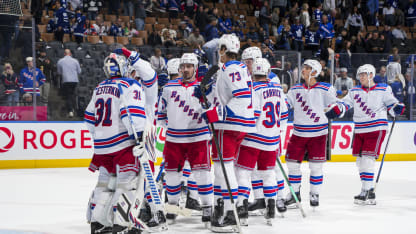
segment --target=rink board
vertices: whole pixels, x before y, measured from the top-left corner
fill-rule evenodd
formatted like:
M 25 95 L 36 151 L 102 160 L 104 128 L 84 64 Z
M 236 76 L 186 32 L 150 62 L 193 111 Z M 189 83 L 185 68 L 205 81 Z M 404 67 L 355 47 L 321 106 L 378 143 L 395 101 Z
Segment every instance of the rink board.
M 66 167 L 88 167 L 93 153 L 93 142 L 91 136 L 83 122 L 69 122 L 53 121 L 43 122 L 21 121 L 0 121 L 0 169 L 25 168 L 43 168 Z M 386 157 L 386 161 L 416 161 L 416 121 L 404 121 L 402 122 L 396 122 L 395 128 L 392 135 Z M 351 147 L 353 131 L 354 126 L 352 122 L 334 122 L 332 125 L 332 162 L 348 162 L 355 161 L 355 158 L 351 156 Z M 162 160 L 162 153 L 165 137 L 165 132 L 159 128 L 157 145 L 158 153 L 158 160 L 156 164 L 160 164 Z M 283 156 L 285 153 L 288 141 L 293 129 L 292 123 L 289 123 L 282 137 Z M 386 140 L 385 140 L 381 149 L 381 155 L 384 151 Z

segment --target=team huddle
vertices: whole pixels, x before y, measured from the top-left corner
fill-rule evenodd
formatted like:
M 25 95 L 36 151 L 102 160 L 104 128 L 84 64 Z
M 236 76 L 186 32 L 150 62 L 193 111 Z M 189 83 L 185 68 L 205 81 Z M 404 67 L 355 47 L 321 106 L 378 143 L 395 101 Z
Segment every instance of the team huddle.
M 375 163 L 388 128 L 387 113 L 394 116 L 404 113 L 404 105 L 394 97 L 388 84 L 374 84 L 375 68 L 369 64 L 361 66 L 356 73 L 361 85 L 351 89 L 343 99 L 338 99 L 333 85 L 316 80 L 322 69 L 320 62 L 309 59 L 304 61 L 301 73 L 304 83 L 295 85 L 285 94 L 276 75 L 270 72 L 270 65 L 257 47 L 250 47 L 244 50 L 238 62 L 240 43 L 236 36 L 227 33 L 218 40 L 219 69 L 207 72 L 206 77 L 198 76 L 198 57 L 192 53 L 186 53 L 179 58 L 167 62 L 170 79 L 159 92 L 157 82 L 157 75 L 148 62 L 140 58 L 138 53 L 124 48 L 115 50 L 104 60 L 104 70 L 108 79 L 98 85 L 85 112 L 85 121 L 94 139 L 94 154 L 89 170 L 99 171 L 98 181 L 89 201 L 87 218 L 91 226 L 91 233 L 141 233 L 145 230 L 162 231 L 167 229 L 167 224 L 174 224 L 178 215 L 182 215 L 189 210 L 198 211 L 205 226 L 214 232 L 240 232 L 240 227 L 248 225 L 249 212 L 261 211 L 268 223 L 279 213 L 301 201 L 300 190 L 302 177 L 301 164 L 304 159 L 309 160 L 310 176 L 310 206 L 319 207 L 319 195 L 323 180 L 323 164 L 327 160 L 326 145 L 330 119 L 343 117 L 346 111 L 353 108 L 355 129 L 352 147 L 362 184 L 361 192 L 353 198 L 356 204 L 375 204 L 374 182 L 373 182 Z M 151 144 L 146 140 L 153 134 L 156 125 L 166 129 L 166 140 L 163 153 L 163 179 L 158 175 L 156 180 L 148 176 L 147 164 L 153 168 Z M 283 193 L 285 172 L 280 166 L 281 139 L 291 109 L 293 109 L 293 133 L 289 140 L 285 157 L 288 171 L 288 184 L 294 190 L 285 197 Z M 185 184 L 187 189 L 185 203 L 182 196 Z M 160 181 L 162 185 L 157 193 L 154 186 Z M 165 194 L 165 206 L 158 201 Z M 248 201 L 251 191 L 254 198 L 252 204 Z M 148 177 L 141 176 L 144 170 Z M 138 215 L 133 210 L 141 210 Z

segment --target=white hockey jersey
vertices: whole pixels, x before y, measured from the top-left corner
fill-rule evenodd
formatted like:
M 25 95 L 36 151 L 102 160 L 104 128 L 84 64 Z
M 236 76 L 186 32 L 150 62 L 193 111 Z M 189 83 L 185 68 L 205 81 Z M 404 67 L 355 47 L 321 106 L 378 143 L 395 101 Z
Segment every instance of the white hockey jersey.
M 152 68 L 150 63 L 140 58 L 137 52 L 133 51 L 129 57 L 130 65 L 134 67 L 136 71 L 136 75 L 140 77 L 142 82 L 143 86 L 144 93 L 146 97 L 146 112 L 148 120 L 152 123 L 155 118 L 156 110 L 156 104 L 158 100 L 158 91 L 157 78 L 157 74 L 153 68 Z
M 158 114 L 157 123 L 166 128 L 166 140 L 171 142 L 182 143 L 187 143 L 201 141 L 210 139 L 210 131 L 206 122 L 202 116 L 203 110 L 198 98 L 193 96 L 194 90 L 196 86 L 199 86 L 200 82 L 196 81 L 189 83 L 183 83 L 181 78 L 169 81 L 163 89 L 161 97 L 158 106 Z
M 215 87 L 215 95 L 223 108 L 223 114 L 224 112 L 223 120 L 215 123 L 214 125 L 216 129 L 231 130 L 245 132 L 256 132 L 256 125 L 252 103 L 251 84 L 251 80 L 248 75 L 246 65 L 238 61 L 229 61 L 223 65 L 221 69 L 219 70 Z
M 325 114 L 324 109 L 330 105 L 338 102 L 344 105 L 336 96 L 336 90 L 330 83 L 318 82 L 309 88 L 303 84 L 294 85 L 289 91 L 287 95 L 287 98 L 290 108 L 294 108 L 294 118 L 293 125 L 294 129 L 293 134 L 303 137 L 314 137 L 324 135 L 328 133 L 328 119 Z
M 288 109 L 286 97 L 281 87 L 278 83 L 270 82 L 253 82 L 253 106 L 256 119 L 256 125 L 257 133 L 247 133 L 242 143 L 243 145 L 267 151 L 274 151 L 278 149 L 280 143 L 281 125 L 282 122 L 286 122 L 288 118 Z
M 145 99 L 141 86 L 136 80 L 129 78 L 114 78 L 108 79 L 100 83 L 95 89 L 91 100 L 85 112 L 84 119 L 88 128 L 94 139 L 94 150 L 95 154 L 106 154 L 118 151 L 127 147 L 135 144 L 131 124 L 124 106 L 120 98 L 121 93 L 117 83 L 121 84 L 124 97 L 133 121 L 134 127 L 137 132 L 143 132 L 146 120 L 145 108 Z
M 356 86 L 349 90 L 348 94 L 341 100 L 350 108 L 354 108 L 353 120 L 355 124 L 355 133 L 363 133 L 375 131 L 380 130 L 388 130 L 387 111 L 395 105 L 393 104 L 400 103 L 394 96 L 392 92 L 391 87 L 383 83 L 379 83 L 370 88 L 370 92 L 368 89 L 361 86 Z

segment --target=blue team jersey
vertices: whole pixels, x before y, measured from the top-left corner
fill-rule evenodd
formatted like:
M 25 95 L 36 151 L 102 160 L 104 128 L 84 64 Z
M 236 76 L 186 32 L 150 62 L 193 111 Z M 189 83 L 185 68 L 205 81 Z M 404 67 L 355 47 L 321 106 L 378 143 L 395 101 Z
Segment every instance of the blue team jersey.
M 320 23 L 321 23 L 323 12 L 318 9 L 316 9 L 313 14 L 313 19 Z
M 328 22 L 328 23 L 325 24 L 321 23 L 319 28 L 319 32 L 322 36 L 322 38 L 330 39 L 334 37 L 334 29 L 332 24 Z
M 305 33 L 305 41 L 306 45 L 319 45 L 320 43 L 320 36 L 319 32 L 317 32 L 311 31 L 307 29 Z
M 295 24 L 291 26 L 291 30 L 290 33 L 292 38 L 297 41 L 302 41 L 302 39 L 304 31 L 304 25 L 300 24 L 301 25 L 295 25 Z
M 232 23 L 231 19 L 228 19 L 230 18 L 223 20 L 221 17 L 219 20 L 220 31 L 224 33 L 230 32 L 232 28 Z
M 64 29 L 69 28 L 69 21 L 68 14 L 65 8 L 61 7 L 55 12 L 55 16 L 56 26 L 64 28 Z
M 84 34 L 85 29 L 86 17 L 79 13 L 77 13 L 76 16 L 76 26 L 74 30 L 74 35 L 77 36 L 83 36 Z

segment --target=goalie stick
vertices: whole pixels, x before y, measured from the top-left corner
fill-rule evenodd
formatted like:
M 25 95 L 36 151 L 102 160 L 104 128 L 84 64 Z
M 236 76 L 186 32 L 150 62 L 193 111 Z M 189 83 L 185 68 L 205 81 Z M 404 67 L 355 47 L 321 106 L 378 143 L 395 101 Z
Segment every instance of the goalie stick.
M 139 175 L 143 175 L 147 182 L 146 186 L 148 186 L 150 190 L 150 194 L 153 202 L 154 202 L 157 211 L 163 211 L 163 209 L 159 193 L 149 162 L 149 158 L 154 158 L 154 141 L 155 137 L 150 134 L 143 134 L 144 140 L 144 145 L 145 151 L 143 155 L 133 155 L 139 158 L 140 163 L 141 167 Z M 134 127 L 134 124 L 129 110 L 125 100 L 124 95 L 123 89 L 121 83 L 117 83 L 120 93 L 120 98 L 121 102 L 125 109 L 130 122 L 130 123 L 136 143 L 136 145 L 140 145 L 141 142 Z M 134 225 L 137 226 L 136 221 L 140 221 L 138 218 L 139 214 L 144 198 L 144 191 L 141 197 L 136 196 L 135 204 L 129 212 L 129 216 Z M 143 177 L 139 177 L 138 185 L 140 186 L 143 182 Z M 137 188 L 139 196 L 141 192 L 141 188 L 145 187 L 143 186 Z M 167 229 L 167 226 L 161 228 L 163 229 Z M 156 211 L 154 215 L 158 215 Z M 141 202 L 136 200 L 141 199 Z
M 232 206 L 234 215 L 236 220 L 237 228 L 237 232 L 241 234 L 241 227 L 236 208 L 236 206 L 232 193 L 227 173 L 225 167 L 222 153 L 219 144 L 218 140 L 213 123 L 209 123 L 209 126 L 213 134 L 213 138 L 215 145 L 217 149 L 218 156 L 220 160 L 222 170 L 226 184 L 228 192 Z M 216 73 L 219 69 L 218 65 L 213 65 L 207 72 L 200 84 L 200 85 L 203 101 L 201 104 L 205 110 L 209 108 L 209 104 L 206 95 L 206 91 L 209 89 L 211 81 L 212 76 L 216 74 Z

